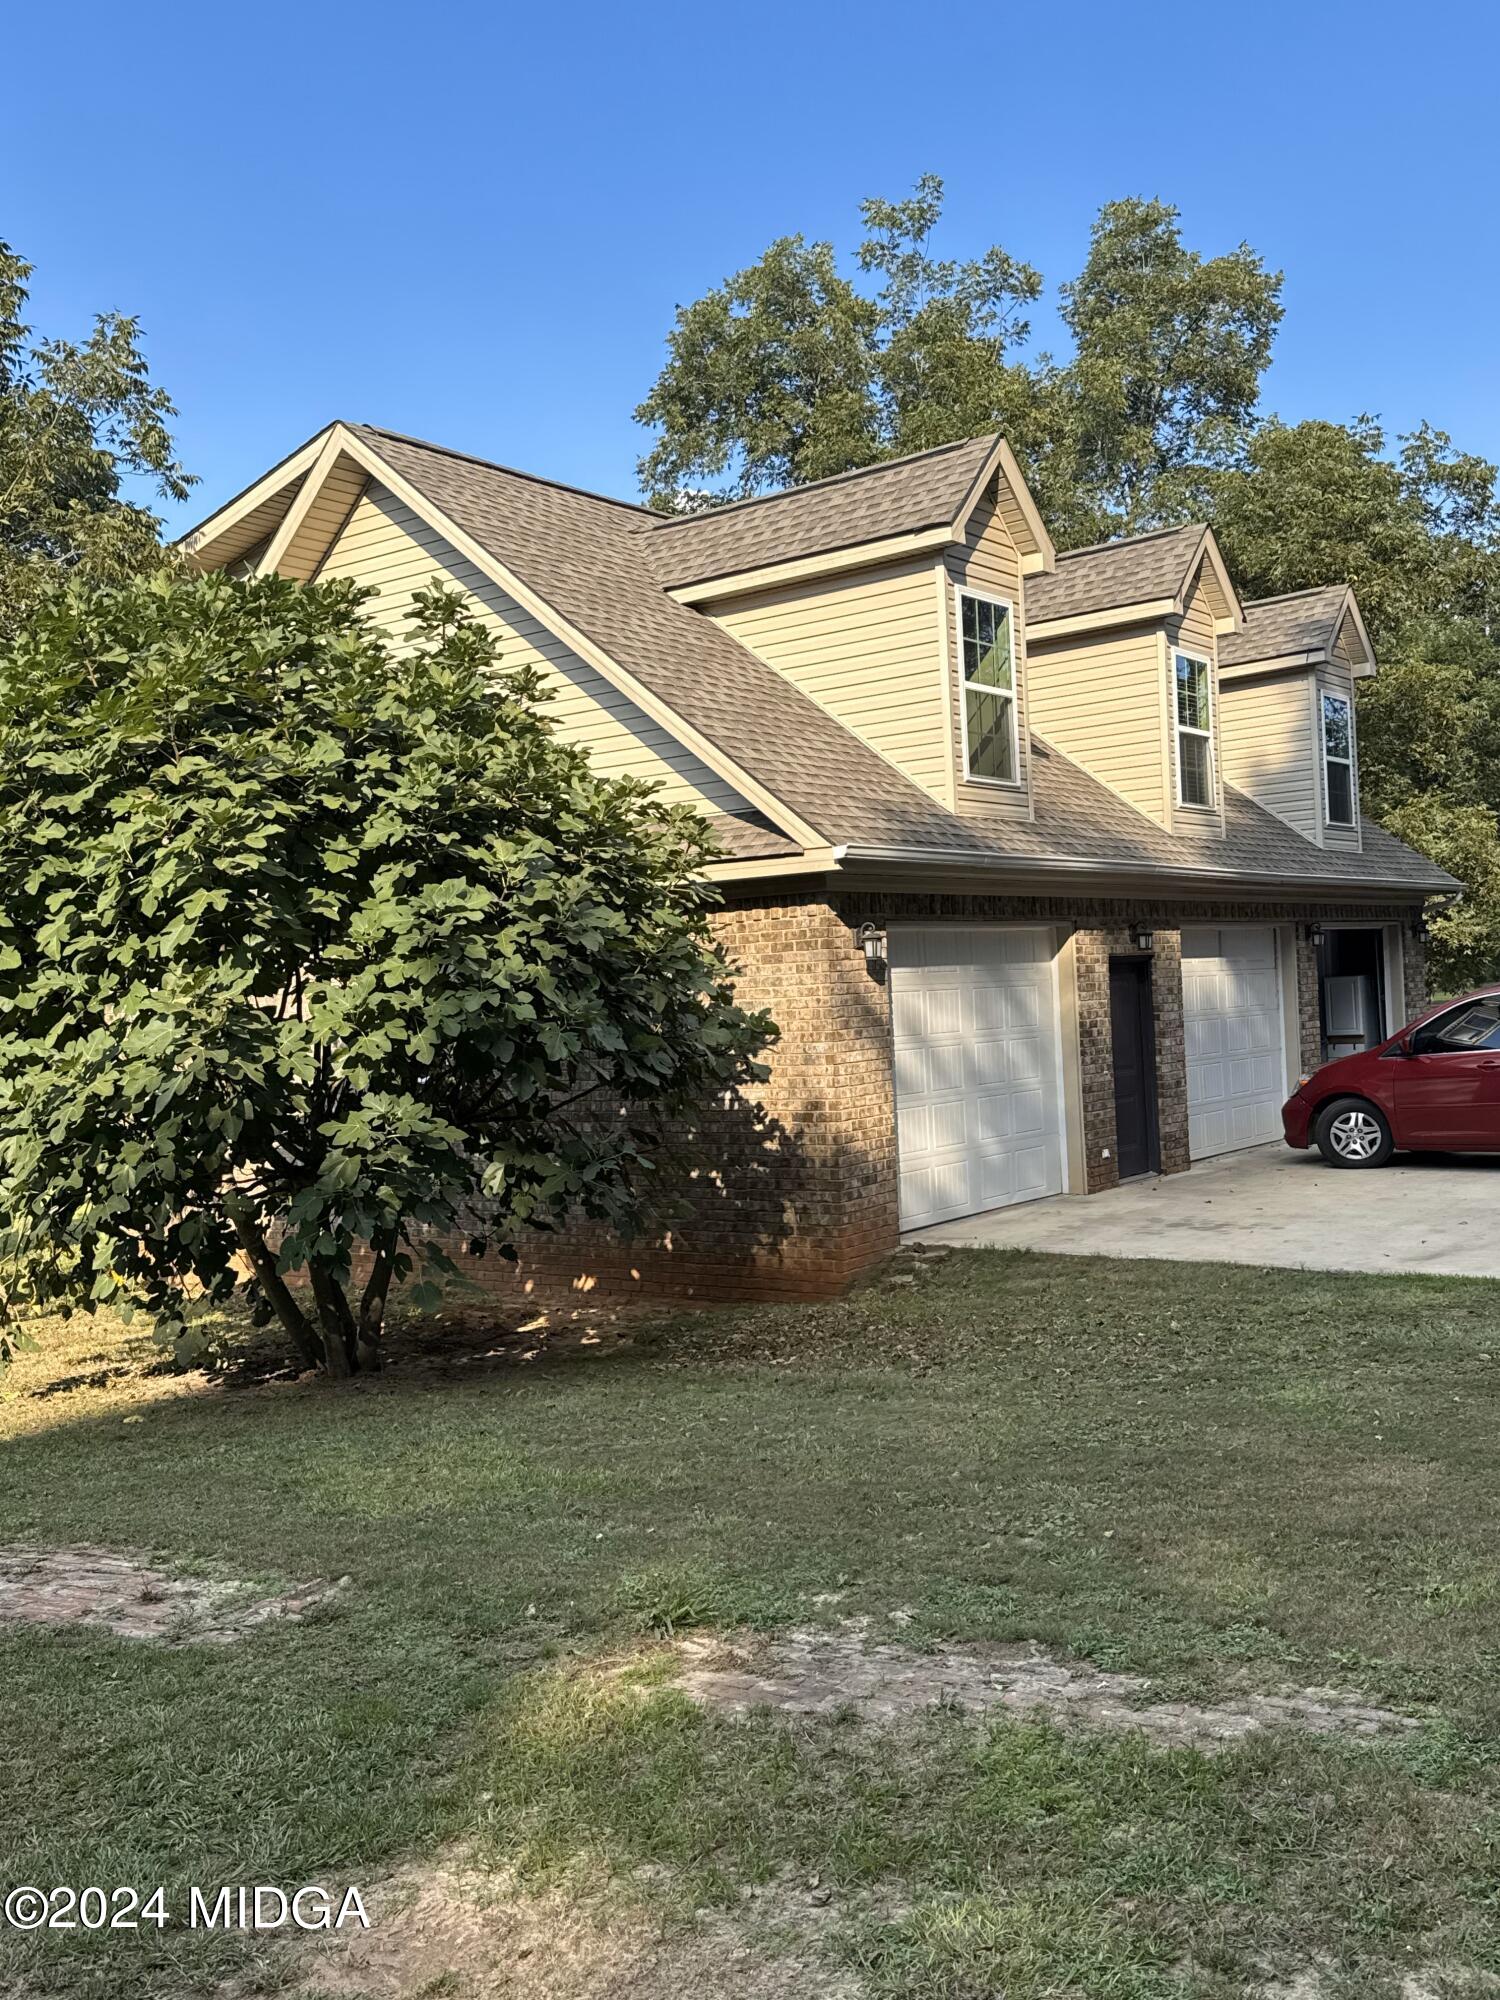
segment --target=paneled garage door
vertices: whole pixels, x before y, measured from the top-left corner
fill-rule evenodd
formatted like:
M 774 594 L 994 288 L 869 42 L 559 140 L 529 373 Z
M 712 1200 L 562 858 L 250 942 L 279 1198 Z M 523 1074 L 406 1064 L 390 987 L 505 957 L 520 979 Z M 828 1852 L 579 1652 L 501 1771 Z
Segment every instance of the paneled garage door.
M 1280 1108 L 1286 1095 L 1281 997 L 1274 929 L 1243 925 L 1218 928 L 1184 928 L 1182 933 L 1184 1014 L 1190 1154 L 1195 1160 L 1276 1139 L 1281 1135 Z
M 1058 1035 L 1051 932 L 1016 928 L 899 926 L 890 930 L 901 1226 L 909 1228 L 1062 1191 L 1063 1179 L 1059 1122 Z

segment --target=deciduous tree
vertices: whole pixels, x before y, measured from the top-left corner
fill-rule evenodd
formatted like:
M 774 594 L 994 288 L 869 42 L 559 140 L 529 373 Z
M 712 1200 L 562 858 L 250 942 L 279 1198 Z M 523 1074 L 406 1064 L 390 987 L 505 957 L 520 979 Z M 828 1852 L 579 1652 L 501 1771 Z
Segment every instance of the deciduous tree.
M 137 476 L 164 498 L 183 499 L 193 482 L 176 460 L 169 425 L 176 410 L 164 391 L 151 384 L 141 346 L 139 321 L 116 313 L 100 314 L 86 342 L 34 337 L 24 320 L 31 266 L 0 241 L 0 631 L 14 630 L 59 568 L 94 582 L 117 582 L 149 570 L 161 561 L 158 520 L 147 507 L 125 496 L 124 479 Z
M 727 968 L 709 941 L 703 822 L 633 781 L 605 781 L 547 726 L 533 672 L 505 668 L 491 637 L 441 592 L 420 599 L 411 646 L 388 647 L 348 587 L 164 573 L 110 590 L 54 586 L 0 653 L 0 1254 L 12 1300 L 145 1308 L 177 1328 L 190 1294 L 225 1297 L 245 1259 L 261 1309 L 304 1363 L 344 1375 L 376 1359 L 388 1291 L 408 1280 L 418 1305 L 453 1268 L 438 1239 L 509 1252 L 523 1228 L 554 1226 L 569 1211 L 623 1222 L 660 1159 L 662 1118 L 751 1078 L 771 1024 L 733 1004 Z

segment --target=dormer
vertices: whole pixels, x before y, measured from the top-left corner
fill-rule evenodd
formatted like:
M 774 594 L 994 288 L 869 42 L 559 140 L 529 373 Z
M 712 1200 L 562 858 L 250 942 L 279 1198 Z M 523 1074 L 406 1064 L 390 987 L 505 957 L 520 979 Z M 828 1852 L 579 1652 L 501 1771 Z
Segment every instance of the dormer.
M 1154 822 L 1176 833 L 1223 834 L 1225 776 L 1220 715 L 1220 644 L 1239 633 L 1244 615 L 1210 529 L 1195 524 L 1061 554 L 1052 573 L 1035 577 L 1026 588 L 1026 622 L 1032 721 L 1036 731 Z
M 1244 628 L 1220 648 L 1220 667 L 1225 767 L 1229 781 L 1314 843 L 1329 849 L 1361 850 L 1354 682 L 1377 671 L 1374 654 L 1351 588 L 1333 584 L 1246 605 Z
M 643 538 L 653 567 L 672 597 L 710 617 L 949 809 L 965 817 L 1011 820 L 1032 818 L 1023 591 L 1026 579 L 1044 574 L 1056 557 L 1023 477 L 1004 439 L 987 436 L 664 524 Z

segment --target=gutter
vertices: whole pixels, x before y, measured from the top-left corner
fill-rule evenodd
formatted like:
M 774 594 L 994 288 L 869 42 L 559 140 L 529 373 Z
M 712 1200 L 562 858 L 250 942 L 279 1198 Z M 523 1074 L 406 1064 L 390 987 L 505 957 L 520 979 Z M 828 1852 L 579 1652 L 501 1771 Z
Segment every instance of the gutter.
M 835 847 L 832 853 L 841 866 L 847 862 L 920 867 L 932 870 L 943 866 L 1044 875 L 1127 878 L 1131 871 L 1129 862 L 1080 858 L 1015 856 L 890 847 Z M 1218 868 L 1168 867 L 1145 862 L 1139 871 L 1152 879 L 1193 882 L 1241 881 L 1284 888 L 1400 892 L 1426 900 L 1435 896 L 1450 897 L 1462 893 L 1461 888 L 1450 890 L 1387 878 L 1298 877 L 1281 873 Z

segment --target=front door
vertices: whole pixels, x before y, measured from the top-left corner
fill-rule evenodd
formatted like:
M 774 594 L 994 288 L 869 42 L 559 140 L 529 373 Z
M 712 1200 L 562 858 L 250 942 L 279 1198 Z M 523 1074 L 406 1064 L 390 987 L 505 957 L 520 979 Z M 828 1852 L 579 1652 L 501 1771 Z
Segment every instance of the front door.
M 1110 1003 L 1118 1170 L 1122 1179 L 1160 1170 L 1154 1030 L 1151 991 L 1151 963 L 1148 958 L 1120 957 L 1110 960 Z
M 1409 1058 L 1395 1058 L 1396 1144 L 1410 1149 L 1500 1151 L 1500 1002 L 1484 999 L 1465 1003 L 1414 1032 Z

